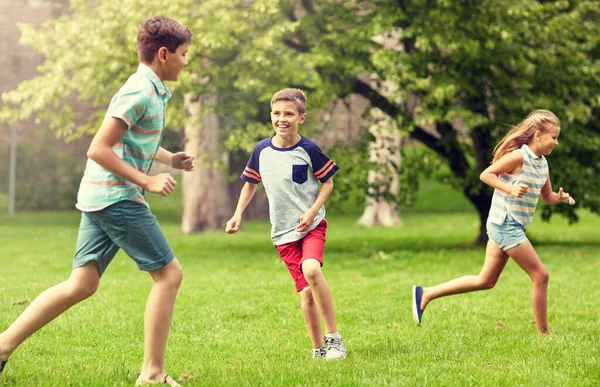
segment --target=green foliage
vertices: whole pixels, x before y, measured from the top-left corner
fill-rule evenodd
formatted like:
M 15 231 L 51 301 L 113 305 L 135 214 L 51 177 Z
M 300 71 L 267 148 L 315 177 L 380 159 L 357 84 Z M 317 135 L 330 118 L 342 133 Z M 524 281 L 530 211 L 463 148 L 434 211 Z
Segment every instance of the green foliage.
M 441 157 L 429 149 L 419 144 L 406 144 L 401 149 L 400 188 L 398 203 L 401 207 L 411 207 L 418 200 L 420 189 L 420 182 L 424 180 L 439 180 L 445 178 L 449 172 L 443 164 Z
M 327 151 L 328 156 L 340 166 L 340 169 L 333 178 L 334 182 L 334 189 L 325 205 L 329 213 L 340 214 L 347 213 L 360 214 L 364 208 L 368 186 L 367 179 L 367 175 L 369 168 L 367 143 L 364 140 L 357 148 L 352 149 L 342 144 L 335 145 Z
M 71 135 L 97 127 L 101 113 L 79 129 L 73 126 L 74 113 L 64 99 L 79 98 L 93 101 L 100 109 L 135 68 L 134 40 L 140 20 L 152 14 L 164 14 L 180 20 L 195 32 L 188 67 L 173 88 L 175 92 L 168 111 L 170 125 L 178 128 L 186 119 L 183 95 L 218 94 L 216 110 L 222 119 L 224 140 L 232 132 L 229 143 L 239 141 L 246 150 L 253 136 L 265 129 L 266 111 L 272 93 L 283 87 L 301 87 L 307 91 L 311 110 L 350 93 L 360 93 L 399 123 L 414 138 L 442 156 L 450 171 L 446 182 L 459 189 L 480 209 L 490 202 L 490 192 L 477 178 L 482 169 L 489 165 L 492 148 L 508 126 L 518 123 L 532 108 L 550 108 L 564 121 L 569 152 L 558 151 L 550 157 L 556 182 L 581 200 L 577 204 L 598 211 L 600 200 L 580 183 L 599 173 L 598 163 L 584 160 L 583 155 L 595 150 L 600 103 L 600 11 L 595 0 L 565 1 L 507 0 L 445 1 L 350 0 L 293 1 L 277 0 L 234 1 L 208 0 L 174 0 L 166 4 L 158 0 L 133 0 L 126 3 L 100 0 L 90 6 L 87 1 L 72 1 L 70 14 L 45 24 L 38 30 L 24 25 L 23 43 L 47 55 L 38 77 L 22 83 L 17 91 L 6 93 L 2 99 L 15 109 L 2 108 L 0 120 L 25 118 L 36 112 L 40 120 L 50 121 L 49 127 L 64 135 Z M 388 79 L 398 86 L 397 91 L 383 94 L 373 85 Z M 556 210 L 575 218 L 574 208 Z M 393 44 L 383 41 L 385 36 L 397 37 Z M 588 139 L 585 147 L 577 146 Z
M 21 142 L 17 149 L 17 160 L 15 205 L 17 210 L 39 210 L 62 209 L 72 209 L 76 200 L 80 180 L 83 174 L 83 164 L 78 160 L 73 160 L 68 153 L 57 152 L 48 152 L 42 143 L 31 143 Z M 9 163 L 0 163 L 0 175 L 9 176 Z M 8 192 L 7 182 L 4 178 L 0 183 L 0 191 Z M 0 152 L 0 159 L 9 160 L 8 152 Z

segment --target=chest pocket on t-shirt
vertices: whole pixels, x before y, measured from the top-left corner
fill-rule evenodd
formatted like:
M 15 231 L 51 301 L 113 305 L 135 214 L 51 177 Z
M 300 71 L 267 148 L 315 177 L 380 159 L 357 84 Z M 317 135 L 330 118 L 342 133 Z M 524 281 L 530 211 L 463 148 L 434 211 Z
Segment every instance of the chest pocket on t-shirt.
M 302 165 L 292 165 L 292 179 L 295 183 L 302 184 L 307 181 L 308 177 L 308 167 L 307 163 Z

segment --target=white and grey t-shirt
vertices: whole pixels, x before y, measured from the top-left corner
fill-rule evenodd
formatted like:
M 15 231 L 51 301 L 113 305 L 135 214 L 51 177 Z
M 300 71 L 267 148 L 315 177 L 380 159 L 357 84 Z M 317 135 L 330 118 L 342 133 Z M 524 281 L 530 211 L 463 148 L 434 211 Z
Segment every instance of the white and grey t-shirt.
M 327 156 L 323 152 L 316 143 L 303 136 L 297 144 L 289 148 L 277 148 L 271 142 L 271 138 L 262 139 L 255 147 L 241 178 L 245 181 L 254 184 L 263 183 L 269 204 L 270 221 L 272 226 L 271 233 L 271 238 L 275 246 L 299 240 L 316 227 L 325 216 L 325 210 L 324 205 L 320 208 L 308 231 L 302 233 L 294 231 L 301 216 L 312 207 L 319 193 L 319 185 L 318 181 L 325 182 L 336 173 L 339 167 Z

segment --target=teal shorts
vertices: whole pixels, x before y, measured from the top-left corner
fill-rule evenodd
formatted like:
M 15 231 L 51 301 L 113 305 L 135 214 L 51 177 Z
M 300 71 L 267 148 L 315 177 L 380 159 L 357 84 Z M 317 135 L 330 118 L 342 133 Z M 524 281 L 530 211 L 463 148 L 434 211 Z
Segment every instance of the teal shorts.
M 525 227 L 513 219 L 507 216 L 501 225 L 500 225 L 487 221 L 486 225 L 488 237 L 504 251 L 511 249 L 527 241 L 528 239 L 525 233 Z
M 92 212 L 83 212 L 79 229 L 76 251 L 73 263 L 73 268 L 84 266 L 92 261 L 97 263 L 99 274 L 102 275 L 119 249 L 123 249 L 136 263 L 140 270 L 153 271 L 163 267 L 173 260 L 174 254 L 167 241 L 155 217 L 146 205 L 125 200 L 115 203 L 101 210 Z

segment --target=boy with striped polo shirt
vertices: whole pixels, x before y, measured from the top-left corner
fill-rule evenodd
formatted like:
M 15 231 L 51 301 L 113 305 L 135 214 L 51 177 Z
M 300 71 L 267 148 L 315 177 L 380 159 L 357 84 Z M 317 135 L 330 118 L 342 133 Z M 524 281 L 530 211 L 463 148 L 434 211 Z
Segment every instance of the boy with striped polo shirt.
M 184 152 L 172 153 L 159 146 L 163 136 L 166 102 L 172 94 L 162 81 L 176 81 L 182 69 L 187 64 L 186 53 L 191 40 L 191 31 L 174 20 L 163 17 L 152 17 L 145 21 L 138 32 L 137 47 L 140 64 L 136 73 L 132 75 L 112 99 L 103 123 L 90 144 L 86 168 L 80 187 L 76 207 L 82 211 L 82 215 L 72 273 L 66 281 L 47 290 L 37 297 L 15 322 L 0 335 L 0 370 L 4 367 L 9 355 L 28 337 L 75 304 L 93 295 L 97 289 L 102 275 L 119 249 L 123 249 L 137 264 L 140 269 L 149 272 L 154 282 L 146 307 L 145 316 L 144 361 L 137 385 L 164 383 L 174 386 L 179 385 L 165 372 L 164 361 L 165 351 L 175 299 L 182 279 L 182 270 L 144 198 L 145 191 L 166 196 L 172 192 L 176 182 L 169 173 L 147 176 L 154 159 L 178 169 L 192 171 L 194 156 Z
M 298 128 L 305 120 L 306 99 L 302 91 L 295 89 L 284 89 L 274 94 L 271 103 L 271 121 L 276 134 L 272 137 L 264 139 L 257 144 L 241 177 L 246 182 L 242 189 L 235 213 L 226 226 L 226 232 L 233 234 L 239 230 L 243 213 L 256 191 L 256 185 L 262 181 L 269 203 L 272 241 L 293 278 L 301 299 L 301 307 L 313 346 L 313 358 L 342 359 L 346 358 L 346 350 L 337 329 L 331 292 L 321 270 L 327 225 L 324 204 L 333 189 L 333 176 L 340 168 L 323 153 L 316 143 L 298 134 Z M 327 333 L 322 338 L 321 316 Z

